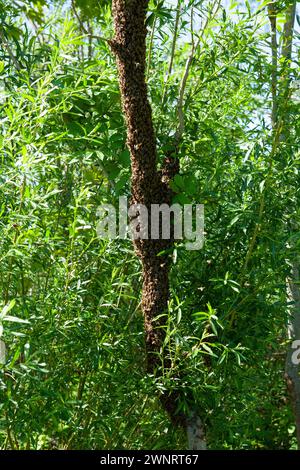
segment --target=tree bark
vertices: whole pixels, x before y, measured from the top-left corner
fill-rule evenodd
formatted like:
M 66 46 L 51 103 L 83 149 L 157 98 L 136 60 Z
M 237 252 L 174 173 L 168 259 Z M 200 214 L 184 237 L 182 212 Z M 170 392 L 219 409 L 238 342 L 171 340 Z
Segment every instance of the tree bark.
M 291 262 L 291 273 L 286 283 L 287 287 L 287 298 L 289 306 L 289 316 L 287 330 L 287 334 L 289 341 L 285 367 L 285 376 L 295 418 L 296 431 L 298 448 L 300 450 L 300 365 L 293 362 L 293 356 L 294 352 L 293 343 L 296 340 L 300 340 L 300 303 L 299 270 L 299 260 L 294 258 Z M 281 126 L 279 138 L 280 142 L 286 142 L 289 131 L 289 122 L 288 103 L 290 91 L 290 68 L 292 56 L 292 49 L 295 17 L 296 11 L 296 0 L 288 8 L 286 12 L 286 19 L 283 31 L 283 39 L 280 64 L 282 64 L 280 75 L 280 84 L 277 83 L 277 58 L 276 61 L 276 68 L 274 72 L 276 74 L 275 83 L 272 79 L 273 108 L 272 115 L 273 130 L 276 134 L 278 130 L 277 126 Z M 297 231 L 297 224 L 292 221 L 291 228 L 291 233 Z M 275 23 L 275 36 L 276 34 L 276 21 Z M 272 27 L 272 33 L 274 37 L 274 32 Z
M 276 130 L 277 120 L 277 79 L 278 57 L 277 34 L 277 8 L 276 1 L 272 3 L 268 4 L 268 13 L 271 29 L 271 40 L 272 62 L 271 82 L 272 104 L 272 111 L 271 115 L 272 123 L 272 128 Z
M 112 7 L 115 29 L 114 38 L 109 42 L 112 50 L 116 56 L 123 110 L 127 127 L 127 143 L 131 157 L 131 204 L 143 204 L 151 215 L 151 204 L 171 204 L 173 194 L 169 187 L 169 182 L 179 171 L 179 160 L 171 154 L 166 155 L 162 170 L 158 172 L 157 163 L 156 142 L 153 124 L 151 107 L 149 103 L 145 76 L 146 70 L 146 36 L 147 32 L 145 22 L 149 0 L 113 0 Z M 148 239 L 140 239 L 134 240 L 135 250 L 142 263 L 143 286 L 142 291 L 142 308 L 144 317 L 147 364 L 147 371 L 157 376 L 171 367 L 171 363 L 168 351 L 164 346 L 165 332 L 165 321 L 168 310 L 169 288 L 170 253 L 174 240 L 172 232 L 169 239 L 151 240 L 151 223 L 148 223 Z M 199 417 L 194 412 L 189 416 L 177 411 L 180 395 L 176 390 L 162 394 L 160 399 L 173 424 L 182 426 L 187 430 L 189 443 L 192 449 L 205 449 L 203 425 Z
M 162 182 L 157 166 L 156 144 L 152 118 L 152 112 L 148 99 L 145 78 L 146 48 L 146 32 L 145 19 L 148 0 L 113 0 L 113 12 L 115 27 L 115 37 L 110 43 L 112 49 L 116 56 L 119 76 L 119 81 L 124 115 L 126 120 L 127 128 L 127 145 L 130 151 L 131 159 L 131 204 L 144 204 L 151 214 L 151 204 L 168 203 L 170 199 L 166 184 Z M 159 253 L 168 248 L 171 243 L 167 240 L 147 240 L 139 239 L 134 241 L 135 249 L 142 263 L 143 273 L 143 285 L 142 306 L 145 318 L 146 342 L 149 366 L 150 371 L 158 361 L 157 355 L 160 351 L 163 339 L 162 320 L 155 322 L 154 318 L 166 312 L 169 292 L 168 279 L 169 264 L 167 256 L 158 256 Z M 152 233 L 149 225 L 148 230 L 148 236 Z
M 293 263 L 292 272 L 287 284 L 288 299 L 291 304 L 288 326 L 288 334 L 289 344 L 286 359 L 286 369 L 285 373 L 288 390 L 290 395 L 295 418 L 296 430 L 298 449 L 300 449 L 300 372 L 300 366 L 298 362 L 293 360 L 293 355 L 295 351 L 293 347 L 293 341 L 300 340 L 300 282 L 298 263 Z
M 188 450 L 206 450 L 206 444 L 204 427 L 200 417 L 193 411 L 187 420 L 187 426 Z
M 148 100 L 145 76 L 146 62 L 146 28 L 145 21 L 148 4 L 148 0 L 113 0 L 113 13 L 115 29 L 115 36 L 110 42 L 110 46 L 116 57 L 123 110 L 127 127 L 127 143 L 131 157 L 131 204 L 144 204 L 151 214 L 151 204 L 171 204 L 172 195 L 168 183 L 177 171 L 176 165 L 172 165 L 167 162 L 163 170 L 158 172 L 157 165 L 156 143 L 152 117 L 152 111 Z M 164 325 L 168 308 L 170 258 L 169 254 L 161 254 L 172 247 L 172 237 L 168 240 L 154 240 L 150 239 L 151 229 L 151 223 L 149 223 L 148 232 L 148 239 L 140 239 L 134 240 L 135 250 L 142 263 L 143 286 L 142 291 L 142 308 L 144 316 L 147 363 L 148 372 L 156 374 L 163 369 L 171 366 L 167 351 L 163 351 L 163 346 L 165 335 Z M 179 424 L 185 423 L 185 417 L 176 411 L 178 404 L 178 396 L 175 392 L 161 396 L 161 401 L 165 409 L 174 423 Z

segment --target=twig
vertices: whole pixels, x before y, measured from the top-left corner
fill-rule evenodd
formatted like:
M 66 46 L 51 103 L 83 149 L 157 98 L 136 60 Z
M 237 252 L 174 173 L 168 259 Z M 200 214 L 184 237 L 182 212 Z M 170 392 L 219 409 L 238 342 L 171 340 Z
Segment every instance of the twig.
M 95 39 L 107 42 L 109 44 L 111 40 L 102 36 L 96 35 L 91 34 L 87 33 L 86 36 L 92 39 Z
M 258 221 L 255 227 L 246 256 L 244 265 L 242 271 L 242 278 L 244 275 L 255 247 L 256 242 L 260 229 L 265 207 L 265 192 L 269 185 L 271 173 L 273 165 L 273 160 L 283 135 L 286 117 L 281 109 L 280 116 L 278 120 L 278 96 L 277 89 L 278 85 L 277 74 L 277 67 L 278 63 L 277 50 L 278 49 L 276 37 L 276 13 L 274 4 L 269 4 L 268 9 L 268 14 L 271 25 L 271 29 L 272 39 L 271 43 L 272 51 L 272 107 L 272 117 L 273 139 L 272 149 L 269 158 L 269 169 L 265 185 L 262 192 L 258 217 Z M 287 21 L 284 26 L 284 41 L 282 51 L 282 57 L 285 62 L 290 60 L 291 56 L 292 40 L 292 32 L 294 23 L 296 6 L 296 2 L 293 3 L 290 8 Z M 283 95 L 285 105 L 289 97 L 289 84 L 287 80 Z
M 206 19 L 203 27 L 198 37 L 196 44 L 192 40 L 192 47 L 186 63 L 185 69 L 181 83 L 179 93 L 179 97 L 177 107 L 178 120 L 179 122 L 175 136 L 175 145 L 178 145 L 182 137 L 183 131 L 184 133 L 185 122 L 183 109 L 184 105 L 184 97 L 191 66 L 196 52 L 200 45 L 202 38 L 210 20 L 214 18 L 217 13 L 219 9 L 221 4 L 221 0 L 216 0 L 213 6 L 211 15 L 208 15 Z
M 88 28 L 89 34 L 88 38 L 89 38 L 88 52 L 88 56 L 91 61 L 93 54 L 92 37 L 91 37 L 93 34 L 93 29 L 91 25 L 90 21 L 88 21 Z
M 72 0 L 71 4 L 72 6 L 73 11 L 79 23 L 80 28 L 86 36 L 92 39 L 95 39 L 104 41 L 109 43 L 110 40 L 101 36 L 92 34 L 87 30 L 78 13 L 76 7 L 74 3 L 74 0 Z
M 21 70 L 21 66 L 19 62 L 14 55 L 14 54 L 3 33 L 1 29 L 0 30 L 0 38 L 2 41 L 3 46 L 4 46 L 8 53 L 17 70 L 19 71 Z
M 175 53 L 176 45 L 178 34 L 179 21 L 180 17 L 181 9 L 181 0 L 178 0 L 176 11 L 175 28 L 173 39 L 172 46 L 170 61 L 167 75 L 165 81 L 164 86 L 164 90 L 162 100 L 163 105 L 164 105 L 167 85 L 172 72 Z
M 74 0 L 72 0 L 71 3 L 73 11 L 79 23 L 80 27 L 85 34 L 88 35 L 89 33 L 85 27 L 84 24 L 81 19 L 77 11 L 77 9 L 75 5 Z
M 191 29 L 191 37 L 192 47 L 195 48 L 194 35 L 194 8 L 192 5 L 191 12 L 191 19 L 190 23 Z
M 274 130 L 276 126 L 277 116 L 277 79 L 278 57 L 277 32 L 276 28 L 277 18 L 277 13 L 276 6 L 273 2 L 268 5 L 268 13 L 271 29 L 271 40 L 272 62 L 271 84 L 272 100 L 272 113 L 271 111 L 272 126 Z
M 154 39 L 154 36 L 156 24 L 157 19 L 155 15 L 154 19 L 151 32 L 149 48 L 147 66 L 146 78 L 148 81 L 150 71 L 151 61 L 152 52 Z

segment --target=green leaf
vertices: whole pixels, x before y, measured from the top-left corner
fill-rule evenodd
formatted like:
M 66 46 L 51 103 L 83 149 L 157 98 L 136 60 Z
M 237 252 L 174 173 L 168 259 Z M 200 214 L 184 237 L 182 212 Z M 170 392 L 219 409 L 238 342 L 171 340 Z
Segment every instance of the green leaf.
M 22 319 L 18 317 L 12 316 L 5 316 L 5 318 L 3 318 L 3 321 L 8 321 L 12 322 L 19 323 L 29 324 L 30 322 L 27 320 Z
M 15 306 L 16 302 L 16 300 L 14 299 L 12 300 L 6 305 L 5 305 L 0 314 L 0 319 L 4 319 L 4 318 L 11 309 Z

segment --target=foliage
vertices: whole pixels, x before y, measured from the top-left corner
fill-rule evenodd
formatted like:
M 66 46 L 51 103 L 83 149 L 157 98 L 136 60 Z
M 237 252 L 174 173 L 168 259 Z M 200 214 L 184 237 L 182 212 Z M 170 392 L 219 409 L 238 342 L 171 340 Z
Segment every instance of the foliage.
M 130 165 L 114 60 L 105 40 L 89 38 L 82 26 L 89 23 L 94 35 L 112 36 L 109 2 L 75 2 L 76 13 L 61 2 L 32 2 L 25 8 L 3 0 L 1 4 L 0 98 L 1 102 L 0 173 L 0 237 L 1 337 L 7 348 L 7 358 L 0 370 L 0 444 L 2 449 L 139 449 L 180 449 L 186 446 L 184 433 L 174 429 L 157 400 L 157 392 L 180 388 L 185 398 L 177 407 L 187 409 L 195 401 L 204 417 L 210 449 L 290 449 L 295 445 L 293 422 L 284 382 L 285 334 L 287 315 L 285 280 L 290 268 L 287 261 L 299 247 L 298 233 L 290 241 L 289 220 L 299 219 L 299 113 L 295 89 L 289 104 L 290 127 L 288 139 L 274 147 L 269 114 L 271 68 L 265 6 L 255 9 L 246 2 L 221 5 L 216 16 L 209 19 L 191 68 L 185 103 L 185 130 L 180 150 L 181 172 L 173 182 L 177 202 L 205 203 L 206 242 L 204 250 L 187 252 L 179 242 L 174 252 L 171 279 L 172 292 L 166 324 L 168 346 L 173 367 L 170 374 L 158 380 L 145 374 L 143 324 L 140 308 L 140 268 L 129 241 L 97 239 L 97 207 L 103 203 L 117 204 L 118 196 L 130 194 Z M 184 1 L 172 72 L 168 74 L 176 11 L 173 4 L 152 1 L 148 21 L 148 84 L 156 128 L 159 162 L 170 147 L 177 125 L 176 105 L 179 87 L 191 46 L 191 26 L 195 35 L 210 11 L 208 2 Z M 295 59 L 290 78 L 294 86 L 299 78 L 299 64 Z M 251 250 L 254 231 L 259 223 L 259 237 Z M 266 203 L 263 218 L 259 217 L 262 197 Z

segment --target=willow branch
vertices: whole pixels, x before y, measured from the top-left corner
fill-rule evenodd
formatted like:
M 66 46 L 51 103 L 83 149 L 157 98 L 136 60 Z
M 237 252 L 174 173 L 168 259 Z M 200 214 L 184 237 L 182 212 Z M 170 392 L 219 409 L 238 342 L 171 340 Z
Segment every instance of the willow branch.
M 154 40 L 154 36 L 156 24 L 157 19 L 155 15 L 153 22 L 150 39 L 149 49 L 148 54 L 147 69 L 146 76 L 146 80 L 148 80 L 150 71 L 151 61 L 153 46 Z
M 10 58 L 14 64 L 17 71 L 19 71 L 21 70 L 21 66 L 19 62 L 15 56 L 1 29 L 0 30 L 0 38 L 2 42 L 2 44 L 6 50 Z
M 75 5 L 74 0 L 72 0 L 71 5 L 72 5 L 72 9 L 77 20 L 78 20 L 79 26 L 81 30 L 87 37 L 91 39 L 95 39 L 107 42 L 108 44 L 110 41 L 110 40 L 102 36 L 91 34 L 91 32 L 87 30 L 87 29 L 84 24 L 79 15 L 77 9 Z
M 221 4 L 221 0 L 216 0 L 212 8 L 212 13 L 208 15 L 203 26 L 201 31 L 198 37 L 196 44 L 192 40 L 192 46 L 191 51 L 186 62 L 185 70 L 182 79 L 180 86 L 178 103 L 177 106 L 178 121 L 178 125 L 175 137 L 175 143 L 177 147 L 183 135 L 185 124 L 184 109 L 184 98 L 188 80 L 192 63 L 196 53 L 199 47 L 204 34 L 210 21 L 214 19 L 219 9 Z
M 162 99 L 162 100 L 163 105 L 165 101 L 166 91 L 167 85 L 172 72 L 175 54 L 176 46 L 178 35 L 179 23 L 181 11 L 181 0 L 178 0 L 176 11 L 175 27 L 173 39 L 172 44 L 171 54 L 168 71 L 165 81 L 164 87 L 164 91 Z
M 268 15 L 270 23 L 271 31 L 271 40 L 272 62 L 271 84 L 272 102 L 272 110 L 271 114 L 272 124 L 273 129 L 275 129 L 277 120 L 277 79 L 278 57 L 277 32 L 276 30 L 277 16 L 277 11 L 276 2 L 268 4 Z

